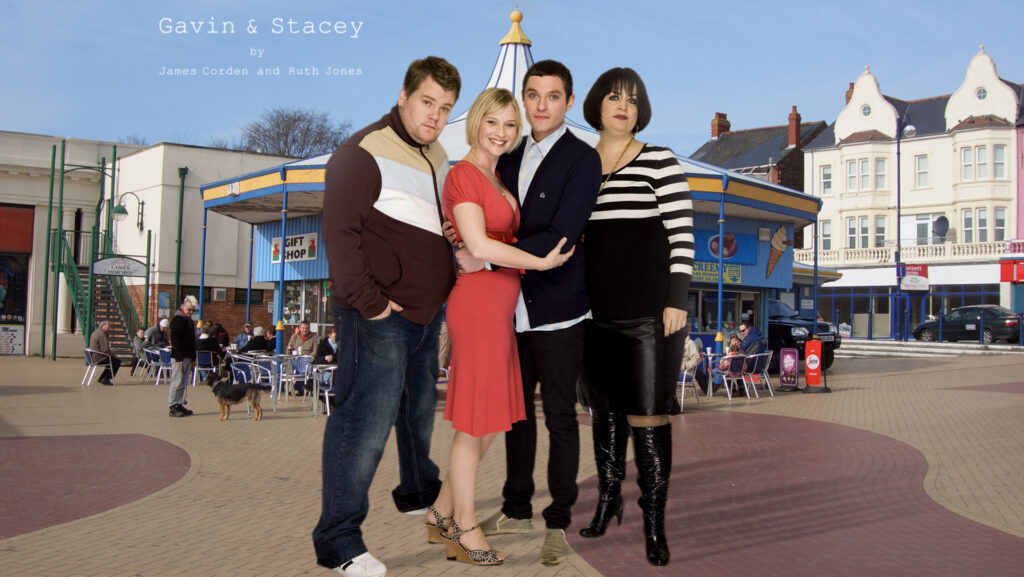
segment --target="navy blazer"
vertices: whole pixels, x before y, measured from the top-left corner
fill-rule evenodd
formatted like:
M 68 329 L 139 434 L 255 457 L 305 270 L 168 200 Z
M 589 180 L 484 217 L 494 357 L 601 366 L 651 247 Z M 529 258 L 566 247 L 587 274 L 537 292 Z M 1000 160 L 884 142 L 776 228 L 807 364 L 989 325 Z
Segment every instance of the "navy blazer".
M 535 327 L 575 319 L 588 312 L 590 307 L 585 285 L 584 249 L 580 240 L 597 198 L 601 176 L 601 161 L 597 151 L 568 130 L 554 145 L 538 167 L 521 207 L 521 223 L 514 246 L 542 258 L 564 237 L 568 239 L 563 252 L 575 244 L 576 252 L 563 266 L 546 271 L 527 271 L 521 278 L 521 286 L 531 326 Z M 497 167 L 502 183 L 519 199 L 519 172 L 527 141 L 525 137 L 514 150 L 500 158 Z

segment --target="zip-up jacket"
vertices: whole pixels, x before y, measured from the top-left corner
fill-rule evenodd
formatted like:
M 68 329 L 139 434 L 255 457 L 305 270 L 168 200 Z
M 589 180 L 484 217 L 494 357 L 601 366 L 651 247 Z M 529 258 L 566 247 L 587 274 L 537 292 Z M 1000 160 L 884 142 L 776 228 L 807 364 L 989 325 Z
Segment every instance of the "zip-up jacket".
M 397 314 L 415 323 L 426 324 L 438 313 L 455 281 L 456 271 L 452 249 L 442 234 L 443 218 L 440 207 L 440 192 L 449 167 L 446 154 L 440 144 L 420 145 L 409 136 L 400 119 L 398 108 L 394 107 L 389 114 L 350 137 L 332 154 L 326 169 L 322 223 L 323 239 L 334 287 L 333 302 L 339 306 L 356 309 L 366 319 L 382 313 L 390 300 L 403 307 Z

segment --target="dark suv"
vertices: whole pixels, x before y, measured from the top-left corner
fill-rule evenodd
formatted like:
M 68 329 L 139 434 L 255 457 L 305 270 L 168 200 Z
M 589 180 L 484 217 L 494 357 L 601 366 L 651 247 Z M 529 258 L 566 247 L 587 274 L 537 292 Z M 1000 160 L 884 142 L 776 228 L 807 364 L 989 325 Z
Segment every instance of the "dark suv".
M 804 355 L 804 344 L 808 340 L 815 325 L 813 321 L 800 318 L 796 312 L 783 302 L 776 300 L 768 300 L 768 346 L 774 353 L 772 359 L 772 365 L 776 367 L 781 348 L 797 348 L 801 359 Z M 834 350 L 841 347 L 841 337 L 832 325 L 822 322 L 818 322 L 816 328 L 818 338 L 822 343 L 822 356 L 823 366 L 826 370 L 831 367 L 834 361 Z

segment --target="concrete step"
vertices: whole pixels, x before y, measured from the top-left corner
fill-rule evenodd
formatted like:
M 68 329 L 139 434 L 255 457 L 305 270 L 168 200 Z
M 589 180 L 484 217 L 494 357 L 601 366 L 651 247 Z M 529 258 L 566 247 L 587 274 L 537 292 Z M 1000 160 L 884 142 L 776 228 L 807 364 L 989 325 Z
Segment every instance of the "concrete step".
M 1020 354 L 1024 353 L 1024 347 L 1018 345 L 1004 344 L 992 344 L 984 345 L 976 343 L 961 342 L 949 343 L 930 343 L 914 341 L 903 342 L 888 340 L 872 340 L 844 338 L 840 349 L 836 351 L 836 358 L 893 357 L 941 357 L 975 355 L 993 355 Z

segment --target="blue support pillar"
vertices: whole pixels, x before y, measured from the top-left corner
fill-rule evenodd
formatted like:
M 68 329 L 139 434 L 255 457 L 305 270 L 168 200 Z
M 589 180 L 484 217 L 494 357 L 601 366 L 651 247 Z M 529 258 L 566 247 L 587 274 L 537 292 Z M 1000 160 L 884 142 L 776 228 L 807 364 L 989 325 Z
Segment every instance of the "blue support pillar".
M 724 237 L 724 215 L 725 193 L 729 183 L 729 176 L 723 173 L 722 180 L 722 194 L 720 198 L 719 216 L 718 223 L 718 236 L 719 248 L 717 290 L 717 320 L 718 326 L 715 341 L 715 352 L 721 354 L 724 349 L 724 331 L 722 303 L 723 299 L 724 265 L 723 259 Z
M 287 233 L 286 229 L 287 217 L 288 191 L 285 186 L 282 197 L 281 238 L 282 245 L 281 262 L 278 291 L 278 297 L 275 304 L 276 325 L 277 331 L 275 342 L 276 346 L 276 353 L 280 355 L 284 353 L 284 338 L 283 307 L 285 275 L 285 265 L 287 261 Z
M 199 314 L 199 319 L 203 321 L 203 305 L 204 299 L 202 298 L 205 281 L 205 259 L 206 253 L 207 227 L 208 211 L 204 206 L 203 215 L 201 241 L 201 264 L 199 290 L 199 306 L 198 310 Z
M 249 252 L 249 262 L 247 291 L 246 302 L 246 313 L 245 322 L 251 323 L 251 295 L 252 285 L 253 265 L 254 243 L 254 225 L 250 223 Z

